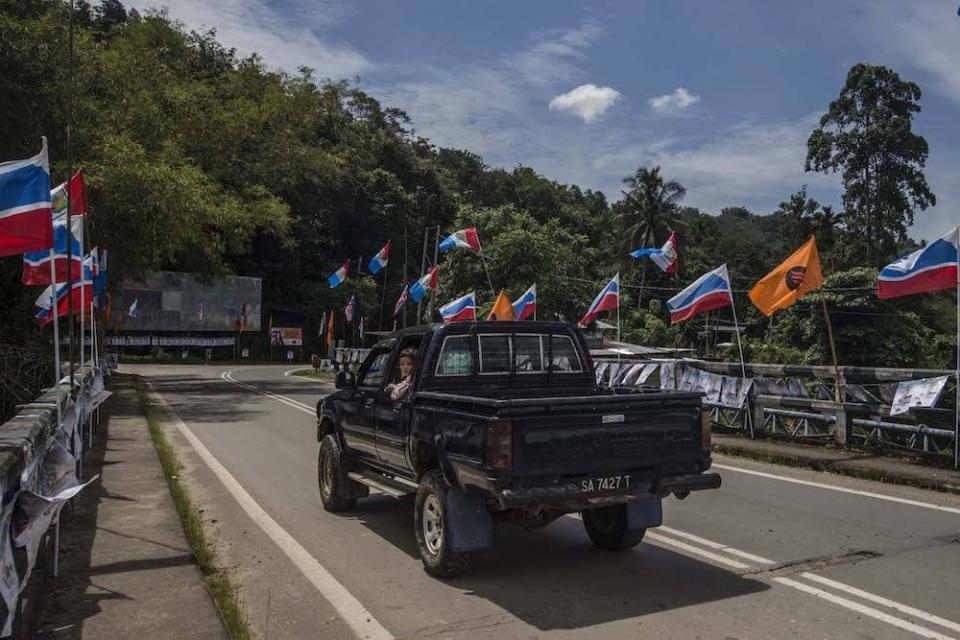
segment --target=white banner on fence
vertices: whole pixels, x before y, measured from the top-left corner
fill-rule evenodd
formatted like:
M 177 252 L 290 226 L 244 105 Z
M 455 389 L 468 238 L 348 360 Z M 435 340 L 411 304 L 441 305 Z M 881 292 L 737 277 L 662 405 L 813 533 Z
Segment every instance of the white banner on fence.
M 0 633 L 3 637 L 9 637 L 12 633 L 12 624 L 20 591 L 20 581 L 13 556 L 11 523 L 15 500 L 4 506 L 0 520 L 0 596 L 6 606 L 6 615 Z
M 941 377 L 899 382 L 889 415 L 896 415 L 906 413 L 913 407 L 931 407 L 935 405 L 947 381 L 949 376 L 941 376 Z
M 660 388 L 663 390 L 675 390 L 677 387 L 676 372 L 676 364 L 673 362 L 664 362 L 660 364 Z

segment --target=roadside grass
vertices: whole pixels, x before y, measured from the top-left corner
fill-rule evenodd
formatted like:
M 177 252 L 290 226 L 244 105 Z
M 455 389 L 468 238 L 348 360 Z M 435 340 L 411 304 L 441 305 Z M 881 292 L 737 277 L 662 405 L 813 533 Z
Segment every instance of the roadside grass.
M 229 572 L 217 566 L 213 547 L 207 536 L 202 517 L 180 478 L 182 466 L 178 461 L 174 450 L 149 406 L 143 381 L 138 376 L 137 385 L 139 400 L 167 482 L 189 544 L 197 563 L 205 577 L 209 591 L 219 611 L 230 637 L 234 640 L 249 640 L 252 636 L 241 600 Z

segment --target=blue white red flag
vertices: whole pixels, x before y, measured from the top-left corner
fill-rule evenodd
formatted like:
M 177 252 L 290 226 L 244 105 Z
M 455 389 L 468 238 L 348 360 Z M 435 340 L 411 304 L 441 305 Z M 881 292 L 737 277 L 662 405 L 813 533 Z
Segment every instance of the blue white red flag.
M 471 292 L 442 306 L 439 310 L 441 316 L 444 323 L 449 323 L 461 321 L 474 321 L 476 318 L 476 305 L 474 292 Z
M 347 322 L 352 322 L 354 317 L 355 305 L 355 296 L 352 295 L 345 308 L 344 311 L 345 318 Z
M 40 295 L 36 301 L 36 306 L 40 308 L 35 315 L 35 320 L 41 329 L 55 318 L 52 306 L 54 286 L 48 286 Z M 62 315 L 66 315 L 69 306 L 67 302 L 67 294 L 70 287 L 66 284 L 61 284 L 56 288 L 57 316 L 61 315 L 60 308 L 64 309 Z
M 701 313 L 733 304 L 731 287 L 726 263 L 720 267 L 704 274 L 672 298 L 667 301 L 667 306 L 670 312 L 672 324 L 689 319 Z
M 409 294 L 415 303 L 419 303 L 423 297 L 428 291 L 437 287 L 437 267 L 433 267 L 428 273 L 424 275 L 409 288 Z
M 57 313 L 60 318 L 68 315 L 71 304 L 75 314 L 89 311 L 92 305 L 93 295 L 93 274 L 89 267 L 90 261 L 88 257 L 83 272 L 83 279 L 74 281 L 72 285 L 65 283 L 57 285 Z M 52 292 L 54 285 L 48 285 L 36 300 L 36 306 L 40 307 L 40 311 L 34 316 L 41 327 L 54 318 L 50 307 Z
M 476 228 L 473 227 L 465 229 L 456 231 L 440 243 L 439 247 L 439 251 L 445 253 L 457 248 L 462 248 L 478 252 L 482 251 Z
M 512 303 L 514 314 L 516 320 L 524 320 L 535 315 L 537 304 L 537 295 L 536 284 L 533 284 L 522 296 Z
M 44 137 L 41 153 L 29 159 L 0 163 L 0 257 L 48 249 L 53 246 L 53 238 L 49 167 L 46 139 Z
M 585 327 L 593 321 L 599 313 L 615 309 L 619 306 L 619 272 L 614 277 L 601 291 L 592 302 L 588 310 L 578 323 L 578 326 Z
M 69 279 L 79 279 L 82 262 L 82 243 L 83 217 L 73 217 L 71 221 L 72 234 L 67 233 L 67 216 L 63 215 L 53 219 L 54 251 L 54 262 L 57 282 L 65 282 Z M 33 252 L 27 252 L 23 256 L 22 282 L 26 285 L 46 285 L 51 283 L 50 263 L 51 257 L 49 249 Z M 68 242 L 73 245 L 70 249 L 72 268 L 68 268 Z
M 397 316 L 401 310 L 403 306 L 410 297 L 409 286 L 405 285 L 395 305 L 393 312 L 393 317 Z
M 349 272 L 349 261 L 347 261 L 336 271 L 328 277 L 328 280 L 330 288 L 335 288 L 345 281 L 347 280 Z
M 372 274 L 376 274 L 388 265 L 389 256 L 391 244 L 389 240 L 376 255 L 372 258 L 368 264 L 368 269 Z
M 667 273 L 675 273 L 677 269 L 678 254 L 675 233 L 672 231 L 667 241 L 661 248 L 643 248 L 633 251 L 630 255 L 635 258 L 648 257 L 663 271 Z
M 918 250 L 884 267 L 880 272 L 878 282 L 878 295 L 880 299 L 886 299 L 956 287 L 958 276 L 958 250 L 960 250 L 960 225 L 925 247 Z

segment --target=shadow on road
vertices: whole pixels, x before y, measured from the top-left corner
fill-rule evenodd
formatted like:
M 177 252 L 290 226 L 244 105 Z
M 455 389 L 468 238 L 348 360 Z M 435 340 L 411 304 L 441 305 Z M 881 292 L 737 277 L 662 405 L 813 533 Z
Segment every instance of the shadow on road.
M 453 586 L 466 590 L 470 596 L 486 599 L 540 630 L 577 629 L 756 593 L 770 589 L 769 585 L 645 542 L 634 550 L 615 553 L 599 550 L 589 541 L 578 520 L 562 518 L 544 529 L 529 532 L 510 525 L 498 525 L 495 530 L 495 545 L 467 575 L 448 581 Z M 412 558 L 419 559 L 414 538 L 412 500 L 395 500 L 381 496 L 373 496 L 360 502 L 356 510 L 349 515 Z M 426 636 L 431 629 L 421 629 Z

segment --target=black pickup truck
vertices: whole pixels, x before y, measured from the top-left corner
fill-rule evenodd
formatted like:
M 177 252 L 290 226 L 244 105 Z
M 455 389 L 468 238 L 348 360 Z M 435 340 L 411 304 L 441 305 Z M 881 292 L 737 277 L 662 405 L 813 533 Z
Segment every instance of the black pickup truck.
M 318 402 L 318 482 L 323 505 L 329 511 L 348 510 L 373 489 L 394 497 L 415 494 L 414 531 L 426 572 L 441 577 L 462 573 L 493 540 L 493 523 L 508 522 L 531 528 L 543 527 L 564 514 L 580 512 L 588 537 L 601 549 L 630 549 L 642 540 L 646 529 L 662 524 L 661 499 L 672 494 L 682 499 L 694 490 L 719 488 L 720 476 L 706 471 L 711 467 L 709 422 L 702 417 L 700 394 L 647 388 L 617 389 L 598 387 L 584 339 L 578 330 L 565 322 L 467 322 L 413 327 L 395 333 L 374 346 L 356 374 L 342 370 L 336 377 L 337 392 Z M 416 364 L 407 396 L 393 401 L 386 385 L 399 380 L 399 353 L 415 351 Z

